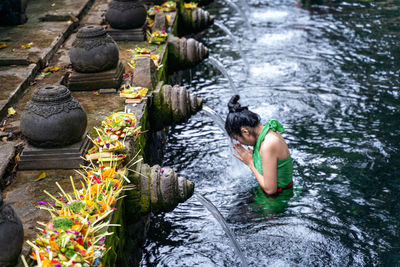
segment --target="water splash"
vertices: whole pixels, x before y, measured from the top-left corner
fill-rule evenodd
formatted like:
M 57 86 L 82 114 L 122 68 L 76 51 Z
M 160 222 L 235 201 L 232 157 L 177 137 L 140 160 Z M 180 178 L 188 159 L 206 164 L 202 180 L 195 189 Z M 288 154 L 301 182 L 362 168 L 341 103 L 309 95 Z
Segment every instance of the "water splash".
M 246 24 L 253 38 L 257 37 L 256 36 L 252 27 L 249 21 L 247 16 L 235 3 L 230 0 L 224 0 L 227 4 L 237 11 L 242 17 Z
M 233 90 L 235 94 L 239 94 L 238 91 L 238 90 L 232 79 L 225 68 L 221 62 L 214 58 L 210 56 L 208 59 L 211 65 L 218 69 L 229 81 L 231 89 Z
M 227 224 L 222 215 L 212 202 L 200 194 L 196 193 L 194 193 L 194 194 L 202 205 L 210 211 L 210 212 L 217 221 L 222 227 L 223 229 L 230 239 L 232 243 L 233 247 L 240 258 L 242 263 L 242 265 L 240 266 L 247 267 L 248 265 L 247 261 L 236 239 L 233 234 L 230 230 Z
M 249 72 L 250 66 L 247 59 L 246 55 L 243 52 L 240 44 L 239 43 L 238 38 L 223 24 L 215 20 L 214 25 L 218 27 L 222 30 L 230 37 L 233 42 L 237 47 L 242 58 L 245 64 L 247 69 L 246 72 L 247 73 Z

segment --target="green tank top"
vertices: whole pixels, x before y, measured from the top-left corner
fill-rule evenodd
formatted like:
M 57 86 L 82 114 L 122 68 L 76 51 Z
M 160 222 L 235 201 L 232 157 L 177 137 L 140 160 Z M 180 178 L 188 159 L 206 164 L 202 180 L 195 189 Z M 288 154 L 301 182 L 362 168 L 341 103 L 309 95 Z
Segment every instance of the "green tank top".
M 281 132 L 279 133 L 284 133 L 285 131 L 282 125 L 276 119 L 270 119 L 264 127 L 258 137 L 253 152 L 253 162 L 256 169 L 262 174 L 263 174 L 262 164 L 262 160 L 259 151 L 261 144 L 265 138 L 269 130 L 276 131 Z M 277 186 L 281 188 L 285 188 L 292 180 L 293 170 L 293 161 L 290 155 L 288 158 L 277 161 Z

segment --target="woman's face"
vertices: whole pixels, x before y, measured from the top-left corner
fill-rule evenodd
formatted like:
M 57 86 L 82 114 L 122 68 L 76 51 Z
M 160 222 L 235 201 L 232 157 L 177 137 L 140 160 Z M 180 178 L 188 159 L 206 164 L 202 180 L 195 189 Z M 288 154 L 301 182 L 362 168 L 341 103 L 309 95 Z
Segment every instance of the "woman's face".
M 253 133 L 253 131 L 247 127 L 242 127 L 241 131 L 242 135 L 240 136 L 234 135 L 233 138 L 240 142 L 242 144 L 248 146 L 255 146 L 257 139 L 257 138 Z

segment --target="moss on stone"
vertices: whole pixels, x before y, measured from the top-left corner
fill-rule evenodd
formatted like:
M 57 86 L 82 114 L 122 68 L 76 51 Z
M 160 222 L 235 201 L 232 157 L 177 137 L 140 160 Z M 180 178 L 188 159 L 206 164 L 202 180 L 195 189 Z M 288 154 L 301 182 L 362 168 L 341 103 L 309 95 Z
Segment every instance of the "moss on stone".
M 112 224 L 118 224 L 121 226 L 112 226 L 107 229 L 108 233 L 109 232 L 114 234 L 107 236 L 105 242 L 108 252 L 103 256 L 102 261 L 103 266 L 127 266 L 125 265 L 120 265 L 120 263 L 127 261 L 127 256 L 123 254 L 125 239 L 125 230 L 124 207 L 124 201 L 119 200 L 116 205 L 117 210 L 113 212 L 111 221 L 109 222 Z

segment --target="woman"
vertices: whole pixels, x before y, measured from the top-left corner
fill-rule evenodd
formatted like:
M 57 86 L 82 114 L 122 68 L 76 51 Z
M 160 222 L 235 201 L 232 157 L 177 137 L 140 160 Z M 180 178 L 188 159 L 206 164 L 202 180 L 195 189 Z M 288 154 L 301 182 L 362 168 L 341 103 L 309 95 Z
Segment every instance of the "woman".
M 260 186 L 257 190 L 262 190 L 267 197 L 276 197 L 285 190 L 293 187 L 292 177 L 293 167 L 293 161 L 290 155 L 287 144 L 281 135 L 284 131 L 282 125 L 276 120 L 270 120 L 264 127 L 260 122 L 260 118 L 256 113 L 249 111 L 247 107 L 242 107 L 238 101 L 240 96 L 235 94 L 228 103 L 229 112 L 225 124 L 225 128 L 230 136 L 240 142 L 240 144 L 235 144 L 234 149 L 238 153 L 233 155 L 248 166 L 255 176 Z M 242 144 L 248 146 L 254 146 L 254 151 L 245 149 Z

